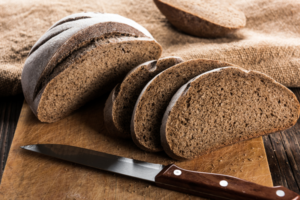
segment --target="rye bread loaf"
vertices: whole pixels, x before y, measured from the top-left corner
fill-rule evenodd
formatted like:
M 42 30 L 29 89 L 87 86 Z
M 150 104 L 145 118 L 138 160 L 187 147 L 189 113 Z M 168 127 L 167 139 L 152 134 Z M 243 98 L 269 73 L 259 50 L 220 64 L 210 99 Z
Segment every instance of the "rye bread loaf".
M 155 41 L 147 30 L 135 22 L 124 17 L 114 14 L 88 13 L 79 13 L 67 17 L 59 21 L 50 28 L 37 42 L 32 48 L 26 61 L 23 69 L 21 82 L 24 95 L 27 102 L 34 113 L 41 122 L 54 122 L 66 116 L 78 108 L 92 98 L 110 91 L 132 68 L 146 61 L 160 58 L 162 50 L 161 46 Z
M 139 95 L 146 84 L 156 75 L 166 69 L 184 61 L 179 57 L 170 56 L 172 57 L 168 57 L 160 58 L 158 61 L 154 60 L 146 62 L 140 65 L 133 69 L 127 74 L 122 83 L 117 85 L 112 91 L 109 96 L 106 102 L 104 110 L 104 119 L 106 128 L 111 136 L 116 136 L 126 138 L 131 138 L 130 127 L 130 122 L 134 107 Z
M 171 157 L 178 160 L 191 159 L 212 150 L 244 140 L 268 134 L 289 128 L 296 123 L 300 113 L 300 105 L 295 95 L 289 89 L 267 76 L 259 72 L 253 71 L 248 71 L 233 67 L 226 67 L 207 72 L 196 77 L 180 88 L 174 96 L 166 110 L 163 119 L 161 129 L 161 139 L 162 145 L 166 153 Z
M 200 74 L 216 68 L 228 66 L 232 66 L 232 64 L 218 61 L 203 59 L 197 59 L 184 62 L 167 69 L 156 76 L 144 87 L 135 105 L 131 121 L 131 136 L 136 145 L 142 149 L 151 152 L 155 152 L 162 151 L 163 149 L 160 142 L 160 128 L 162 119 L 165 111 L 171 99 L 180 87 L 191 79 Z
M 159 9 L 166 17 L 170 23 L 182 31 L 189 34 L 200 37 L 205 37 L 210 38 L 221 37 L 233 31 L 243 27 L 246 25 L 246 18 L 243 12 L 237 8 L 223 0 L 213 0 L 215 1 L 207 0 L 153 0 Z

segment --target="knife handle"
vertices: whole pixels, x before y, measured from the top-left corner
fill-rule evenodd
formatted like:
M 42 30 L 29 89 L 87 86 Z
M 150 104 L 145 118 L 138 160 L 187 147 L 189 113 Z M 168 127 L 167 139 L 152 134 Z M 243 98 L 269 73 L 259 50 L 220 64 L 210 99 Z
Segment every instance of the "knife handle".
M 199 172 L 191 171 L 180 168 L 173 164 L 167 166 L 155 177 L 155 181 L 158 186 L 169 189 L 177 191 L 191 194 L 212 199 L 226 200 L 230 199 L 239 200 L 254 200 L 252 199 L 261 200 L 300 200 L 300 196 L 296 193 L 282 186 L 268 187 L 260 185 L 237 178 L 230 176 L 218 174 Z

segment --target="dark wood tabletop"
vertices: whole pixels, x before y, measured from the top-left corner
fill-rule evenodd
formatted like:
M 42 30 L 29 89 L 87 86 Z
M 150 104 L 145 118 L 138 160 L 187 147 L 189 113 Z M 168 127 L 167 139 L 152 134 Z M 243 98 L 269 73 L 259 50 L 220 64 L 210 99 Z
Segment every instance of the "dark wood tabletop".
M 265 148 L 274 185 L 281 185 L 286 187 L 300 194 L 300 124 L 300 120 L 298 120 L 297 124 L 293 127 L 287 130 L 274 133 L 270 135 L 263 137 Z M 1 97 L 0 102 L 0 168 L 1 166 L 0 175 L 0 180 L 1 180 L 10 147 L 12 141 L 19 117 L 24 99 L 25 98 L 22 95 L 11 97 Z M 291 89 L 296 95 L 299 100 L 300 98 L 300 88 Z

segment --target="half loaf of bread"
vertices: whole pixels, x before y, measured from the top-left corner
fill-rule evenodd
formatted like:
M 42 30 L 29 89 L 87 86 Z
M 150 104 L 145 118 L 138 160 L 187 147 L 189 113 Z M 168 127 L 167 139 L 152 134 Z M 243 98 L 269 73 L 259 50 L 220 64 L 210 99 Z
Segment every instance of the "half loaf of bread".
M 228 33 L 243 27 L 246 25 L 246 18 L 243 12 L 237 8 L 227 2 L 223 0 L 158 0 L 153 0 L 161 12 L 165 15 L 169 22 L 182 31 L 195 36 L 202 37 L 212 38 L 225 36 Z
M 139 95 L 146 84 L 156 75 L 162 71 L 166 69 L 184 61 L 179 57 L 167 57 L 161 58 L 158 61 L 154 60 L 146 62 L 133 69 L 127 74 L 122 83 L 117 85 L 112 91 L 109 96 L 106 102 L 104 110 L 104 119 L 106 128 L 111 135 L 126 138 L 131 138 L 130 127 L 130 122 L 134 107 Z
M 172 99 L 164 115 L 161 128 L 161 139 L 162 145 L 166 153 L 171 157 L 178 160 L 191 159 L 212 150 L 244 140 L 264 135 L 289 128 L 296 123 L 300 113 L 300 105 L 295 95 L 289 89 L 267 76 L 259 72 L 251 71 L 247 71 L 233 67 L 217 69 L 197 76 L 179 89 Z
M 66 116 L 94 97 L 109 91 L 134 67 L 149 60 L 157 59 L 160 57 L 162 50 L 161 46 L 155 41 L 147 30 L 135 22 L 124 17 L 114 14 L 88 13 L 79 13 L 67 17 L 59 21 L 50 28 L 37 42 L 33 47 L 25 63 L 22 75 L 22 87 L 25 98 L 30 107 L 39 120 L 43 122 L 54 122 Z
M 184 62 L 167 69 L 156 76 L 144 87 L 135 105 L 131 121 L 131 136 L 136 145 L 142 149 L 151 152 L 155 152 L 162 151 L 163 149 L 160 142 L 160 128 L 162 119 L 165 111 L 169 103 L 173 96 L 182 85 L 186 83 L 191 79 L 200 74 L 211 70 L 217 68 L 228 66 L 232 66 L 232 64 L 218 61 L 202 59 L 197 59 Z

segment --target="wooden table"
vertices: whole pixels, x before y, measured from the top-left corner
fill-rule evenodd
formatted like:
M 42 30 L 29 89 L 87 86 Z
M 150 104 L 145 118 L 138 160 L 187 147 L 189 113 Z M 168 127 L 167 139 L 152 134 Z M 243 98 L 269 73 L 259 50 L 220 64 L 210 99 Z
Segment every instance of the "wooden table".
M 270 168 L 274 185 L 282 185 L 300 194 L 300 123 L 300 119 L 295 126 L 288 130 L 275 133 L 264 137 L 264 142 Z M 12 97 L 2 97 L 0 100 L 0 168 L 1 166 L 0 175 L 0 181 L 3 172 L 10 147 L 14 134 L 24 99 L 23 95 Z M 300 100 L 300 89 L 292 89 L 292 90 Z

